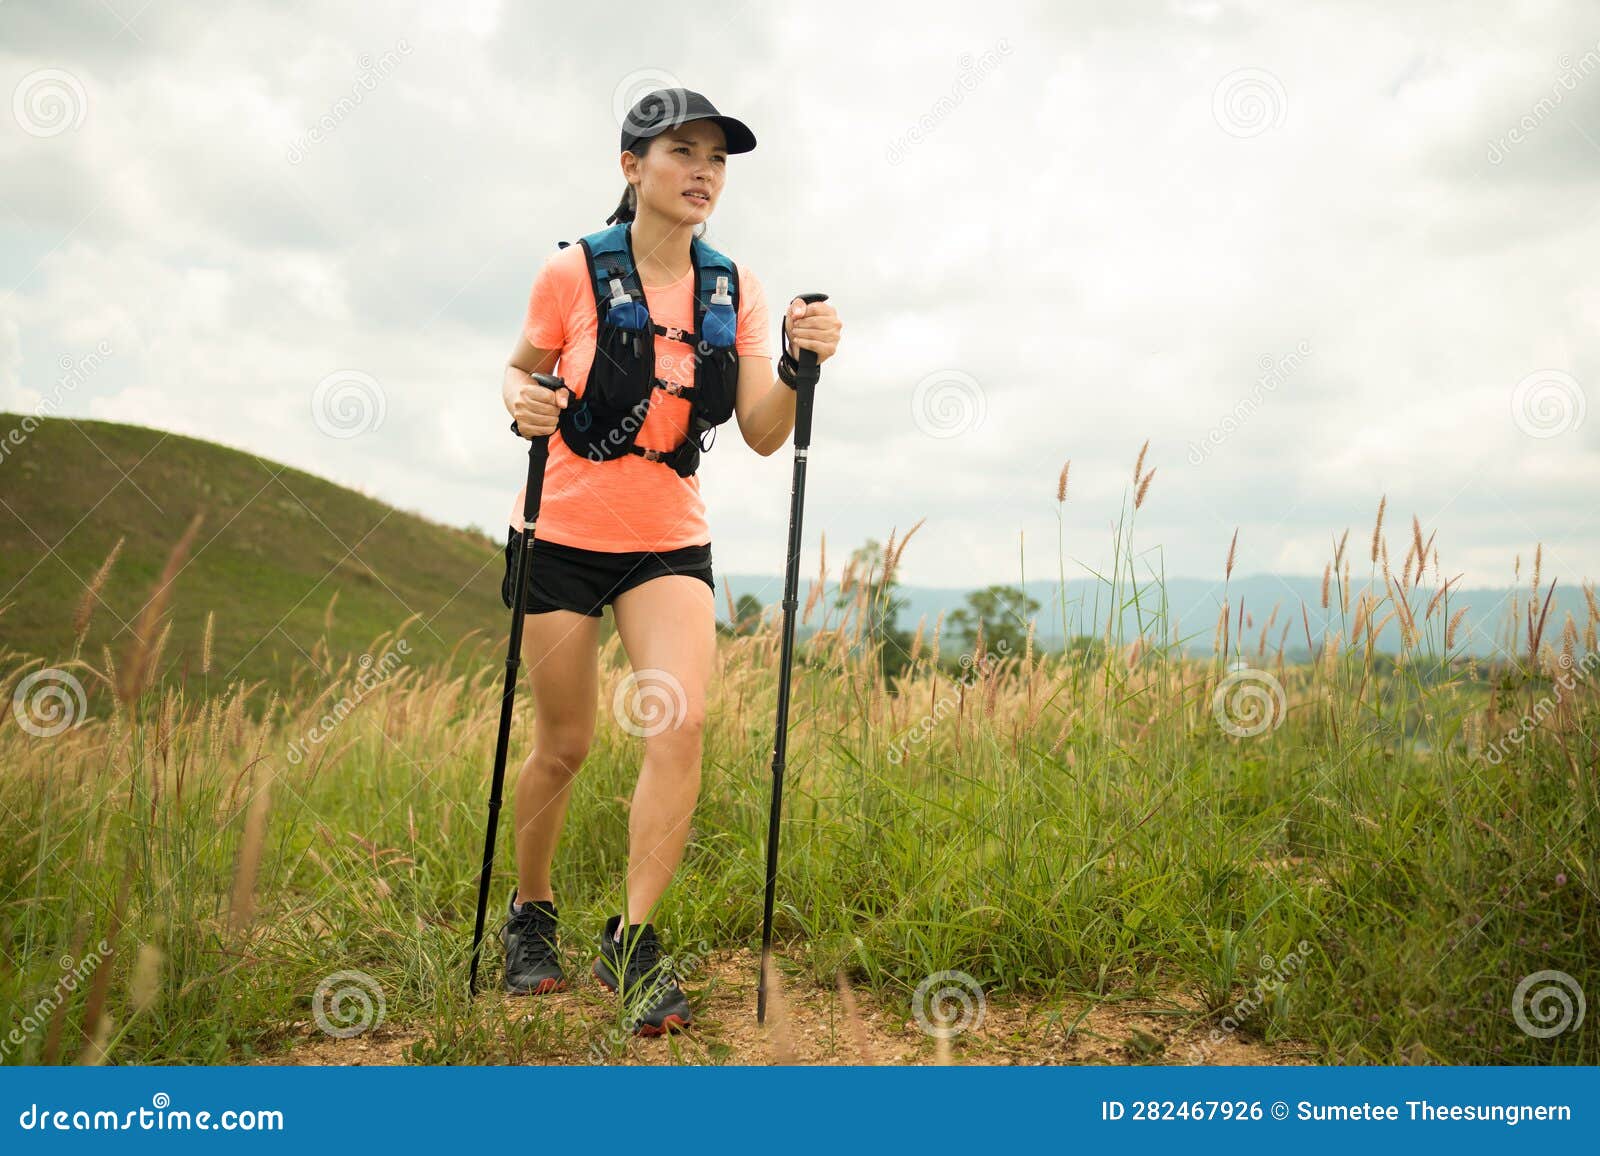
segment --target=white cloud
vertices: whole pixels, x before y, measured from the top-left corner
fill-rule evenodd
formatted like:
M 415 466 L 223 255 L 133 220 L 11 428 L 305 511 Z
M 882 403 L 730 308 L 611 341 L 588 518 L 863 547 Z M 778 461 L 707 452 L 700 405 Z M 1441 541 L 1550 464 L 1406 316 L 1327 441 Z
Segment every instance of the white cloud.
M 19 371 L 22 364 L 21 333 L 16 318 L 0 315 L 0 407 L 17 411 L 30 410 L 40 398 L 36 391 L 24 391 L 20 384 Z
M 0 135 L 7 268 L 27 270 L 0 312 L 0 385 L 10 406 L 48 390 L 57 362 L 106 341 L 116 353 L 67 398 L 63 411 L 141 421 L 241 445 L 453 523 L 498 524 L 521 480 L 520 448 L 505 431 L 498 384 L 536 270 L 555 242 L 601 226 L 619 191 L 613 95 L 646 69 L 677 76 L 755 127 L 759 149 L 735 160 L 711 238 L 758 271 L 775 309 L 799 290 L 828 290 L 846 321 L 845 346 L 823 373 L 807 511 L 808 541 L 826 528 L 836 550 L 929 517 L 904 561 L 907 580 L 950 585 L 1013 579 L 1024 532 L 1033 574 L 1053 573 L 1055 472 L 1074 460 L 1069 537 L 1074 557 L 1097 557 L 1143 439 L 1159 472 L 1138 529 L 1173 574 L 1214 575 L 1235 524 L 1262 566 L 1317 573 L 1328 536 L 1370 517 L 1378 496 L 1439 522 L 1440 543 L 1474 568 L 1468 580 L 1499 581 L 1536 539 L 1576 577 L 1600 572 L 1600 541 L 1584 529 L 1600 466 L 1600 365 L 1587 338 L 1600 315 L 1588 257 L 1600 242 L 1592 211 L 1600 170 L 1590 113 L 1600 108 L 1600 71 L 1585 77 L 1495 164 L 1486 150 L 1553 88 L 1563 53 L 1578 61 L 1596 44 L 1581 2 L 1535 14 L 1441 0 L 1406 19 L 1365 22 L 1338 11 L 1188 0 L 1163 10 L 1044 4 L 826 6 L 822 12 L 733 5 L 690 23 L 664 10 L 535 9 L 484 2 L 296 15 L 248 6 L 140 13 L 127 31 L 97 2 L 19 15 L 0 57 L 8 75 L 61 67 L 79 76 L 90 99 L 82 127 L 51 137 Z M 702 473 L 720 571 L 780 569 L 790 460 L 748 455 L 730 428 Z M 1509 411 L 1516 382 L 1546 367 L 1570 374 L 1587 392 L 1589 421 L 1556 439 L 1527 437 Z M 311 418 L 316 383 L 341 368 L 369 374 L 385 392 L 384 424 L 357 439 L 329 439 Z M 980 383 L 984 422 L 956 438 L 927 437 L 912 411 L 919 380 L 952 369 Z M 1239 69 L 1270 74 L 1282 96 L 1281 123 L 1249 137 L 1217 124 L 1216 86 Z M 1252 390 L 1261 362 L 1304 343 L 1313 351 L 1199 466 L 1188 454 Z

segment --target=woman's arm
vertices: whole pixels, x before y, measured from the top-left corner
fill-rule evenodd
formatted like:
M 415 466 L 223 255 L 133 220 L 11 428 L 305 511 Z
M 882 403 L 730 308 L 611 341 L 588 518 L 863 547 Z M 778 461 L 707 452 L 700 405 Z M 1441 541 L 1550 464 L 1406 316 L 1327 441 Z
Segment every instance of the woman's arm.
M 784 445 L 793 427 L 795 418 L 795 393 L 776 377 L 769 357 L 740 356 L 735 411 L 741 433 L 747 444 L 760 455 L 768 456 Z
M 503 374 L 502 397 L 507 410 L 515 419 L 522 437 L 531 438 L 553 433 L 557 426 L 558 411 L 565 408 L 571 395 L 570 389 L 557 392 L 547 389 L 532 380 L 533 373 L 550 373 L 557 364 L 560 351 L 535 348 L 520 335 Z
M 794 426 L 796 392 L 775 375 L 770 358 L 741 356 L 735 406 L 740 431 L 748 445 L 759 454 L 767 457 L 785 444 Z M 836 350 L 842 326 L 832 305 L 826 302 L 805 303 L 796 298 L 789 305 L 788 329 L 791 349 L 809 349 L 816 353 L 819 363 L 831 357 Z

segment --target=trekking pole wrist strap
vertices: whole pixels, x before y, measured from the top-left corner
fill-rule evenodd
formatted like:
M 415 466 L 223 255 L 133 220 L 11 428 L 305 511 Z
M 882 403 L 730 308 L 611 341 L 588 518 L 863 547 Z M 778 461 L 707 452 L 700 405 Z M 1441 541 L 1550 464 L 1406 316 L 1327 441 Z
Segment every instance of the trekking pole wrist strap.
M 798 363 L 790 353 L 785 351 L 779 359 L 777 370 L 779 378 L 792 390 L 798 390 Z
M 788 324 L 789 316 L 785 314 L 781 328 L 782 350 L 777 369 L 779 378 L 792 389 L 798 391 L 802 367 L 790 343 Z M 804 368 L 808 378 L 814 385 L 816 380 L 817 362 L 815 352 L 805 349 L 808 363 Z M 808 304 L 827 300 L 827 293 L 806 293 L 799 295 L 800 299 Z
M 791 346 L 786 315 L 782 324 L 781 333 L 782 340 L 781 353 L 777 366 L 778 377 L 792 390 L 798 390 L 798 380 L 799 364 Z

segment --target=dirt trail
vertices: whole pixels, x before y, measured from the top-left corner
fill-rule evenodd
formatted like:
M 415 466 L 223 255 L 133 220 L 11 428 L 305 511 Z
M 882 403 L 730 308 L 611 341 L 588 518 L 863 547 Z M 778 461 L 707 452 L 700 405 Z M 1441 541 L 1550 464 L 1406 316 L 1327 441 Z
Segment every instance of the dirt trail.
M 508 1018 L 504 1040 L 488 1054 L 449 1062 L 564 1064 L 990 1064 L 1166 1064 L 1291 1065 L 1315 1062 L 1310 1050 L 1287 1041 L 1269 1045 L 1218 1031 L 1215 1021 L 1201 1020 L 1193 1000 L 1029 1003 L 991 998 L 985 1001 L 980 1022 L 945 1042 L 928 1034 L 915 1021 L 884 1011 L 869 992 L 817 988 L 790 977 L 769 999 L 766 1027 L 756 1025 L 756 957 L 741 949 L 711 956 L 684 986 L 697 1015 L 694 1026 L 666 1040 L 630 1038 L 617 1027 L 615 1000 L 584 971 L 570 991 L 538 997 L 507 997 L 491 989 L 478 998 L 484 1011 Z M 311 1024 L 294 1025 L 303 1040 L 284 1055 L 255 1061 L 275 1065 L 387 1065 L 407 1063 L 416 1043 L 429 1052 L 427 1025 L 386 1022 L 367 1034 L 346 1039 L 328 1037 Z M 843 998 L 855 1001 L 857 1015 L 846 1014 Z

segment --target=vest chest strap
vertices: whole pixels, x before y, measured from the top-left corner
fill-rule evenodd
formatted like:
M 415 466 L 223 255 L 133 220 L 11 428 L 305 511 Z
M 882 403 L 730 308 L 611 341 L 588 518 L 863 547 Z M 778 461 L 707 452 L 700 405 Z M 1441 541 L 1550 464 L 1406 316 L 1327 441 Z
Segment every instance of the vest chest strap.
M 695 344 L 694 334 L 690 331 L 673 326 L 665 326 L 652 322 L 652 328 L 655 333 L 681 343 L 691 345 Z
M 688 398 L 696 392 L 696 387 L 692 385 L 683 385 L 657 377 L 653 380 L 655 387 L 667 393 L 677 397 Z

